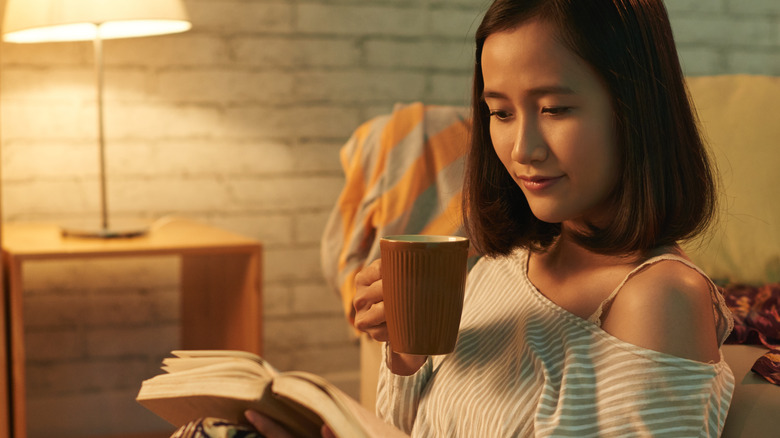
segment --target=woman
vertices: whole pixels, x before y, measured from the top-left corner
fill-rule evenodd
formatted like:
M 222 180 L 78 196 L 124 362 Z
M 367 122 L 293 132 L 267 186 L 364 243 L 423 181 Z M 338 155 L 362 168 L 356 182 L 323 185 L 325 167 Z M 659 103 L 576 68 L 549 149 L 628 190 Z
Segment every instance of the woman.
M 477 32 L 473 100 L 473 130 L 464 195 L 465 220 L 472 242 L 485 257 L 470 271 L 458 343 L 452 355 L 428 357 L 395 353 L 387 344 L 381 369 L 377 411 L 386 420 L 413 436 L 617 436 L 718 436 L 723 427 L 735 380 L 718 349 L 731 329 L 731 317 L 711 280 L 690 262 L 677 243 L 703 232 L 716 209 L 714 179 L 687 95 L 663 0 L 497 0 L 490 6 Z M 387 341 L 379 260 L 358 273 L 355 326 L 379 341 Z M 264 434 L 286 433 L 267 420 L 250 413 L 249 417 Z
M 478 30 L 472 106 L 474 128 L 463 204 L 470 238 L 484 257 L 470 272 L 458 343 L 452 355 L 432 357 L 398 354 L 387 346 L 381 372 L 377 413 L 412 436 L 718 436 L 724 423 L 735 381 L 719 350 L 731 327 L 730 315 L 711 280 L 690 262 L 677 243 L 703 231 L 713 215 L 716 197 L 714 179 L 686 91 L 666 12 L 662 0 L 497 0 L 490 6 Z M 387 340 L 378 260 L 357 275 L 356 327 L 382 342 Z

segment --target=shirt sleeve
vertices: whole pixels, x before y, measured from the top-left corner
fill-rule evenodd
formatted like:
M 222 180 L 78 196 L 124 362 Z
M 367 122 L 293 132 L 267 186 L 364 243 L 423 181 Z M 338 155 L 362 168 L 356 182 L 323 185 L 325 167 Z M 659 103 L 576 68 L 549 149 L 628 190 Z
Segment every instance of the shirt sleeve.
M 394 374 L 387 365 L 389 357 L 388 351 L 389 345 L 385 342 L 383 350 L 378 380 L 376 411 L 377 415 L 387 423 L 391 424 L 409 435 L 414 425 L 421 396 L 432 374 L 432 360 L 430 356 L 423 366 L 415 373 L 409 376 L 402 376 Z

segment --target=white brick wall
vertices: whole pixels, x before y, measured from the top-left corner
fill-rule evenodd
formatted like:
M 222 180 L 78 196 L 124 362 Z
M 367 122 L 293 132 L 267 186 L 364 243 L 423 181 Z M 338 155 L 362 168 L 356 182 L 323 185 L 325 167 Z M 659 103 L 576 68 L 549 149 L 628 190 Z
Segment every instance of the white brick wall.
M 356 394 L 358 357 L 336 297 L 324 286 L 319 265 L 319 235 L 342 183 L 337 150 L 356 126 L 373 115 L 389 111 L 395 102 L 419 100 L 443 104 L 468 103 L 473 34 L 487 0 L 185 0 L 195 28 L 185 34 L 105 42 L 107 139 L 111 218 L 155 218 L 170 214 L 188 216 L 259 239 L 265 243 L 264 289 L 267 357 L 282 369 L 308 369 L 325 375 Z M 132 261 L 37 263 L 26 269 L 29 414 L 31 436 L 49 436 L 55 429 L 68 435 L 144 431 L 161 424 L 131 401 L 140 380 L 154 374 L 161 355 L 178 345 L 176 263 L 170 260 Z M 3 220 L 8 221 L 98 221 L 98 206 L 94 95 L 90 43 L 3 45 L 0 58 Z M 667 0 L 685 72 L 691 75 L 738 73 L 780 75 L 780 3 L 775 0 Z
M 726 74 L 735 73 L 774 75 L 780 75 L 780 3 L 773 0 L 666 0 L 675 36 L 686 73 L 692 75 Z

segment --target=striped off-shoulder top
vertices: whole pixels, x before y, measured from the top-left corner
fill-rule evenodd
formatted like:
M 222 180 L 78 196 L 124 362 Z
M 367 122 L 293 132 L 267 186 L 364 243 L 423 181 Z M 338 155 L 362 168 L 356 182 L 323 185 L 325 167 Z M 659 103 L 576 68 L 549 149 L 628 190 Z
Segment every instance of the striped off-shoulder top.
M 383 360 L 378 390 L 377 413 L 386 420 L 415 437 L 628 437 L 636 436 L 718 437 L 723 427 L 734 386 L 733 374 L 723 359 L 716 363 L 703 363 L 650 350 L 617 339 L 601 329 L 598 323 L 600 312 L 587 320 L 575 316 L 546 298 L 532 285 L 527 276 L 528 251 L 518 250 L 511 256 L 500 258 L 483 258 L 470 272 L 458 342 L 453 354 L 433 357 L 413 376 L 398 376 L 390 372 Z M 720 345 L 731 330 L 731 318 L 715 286 L 710 285 Z M 649 260 L 630 274 L 627 278 L 648 265 L 666 259 L 677 260 L 697 270 L 690 262 L 675 256 L 667 255 Z

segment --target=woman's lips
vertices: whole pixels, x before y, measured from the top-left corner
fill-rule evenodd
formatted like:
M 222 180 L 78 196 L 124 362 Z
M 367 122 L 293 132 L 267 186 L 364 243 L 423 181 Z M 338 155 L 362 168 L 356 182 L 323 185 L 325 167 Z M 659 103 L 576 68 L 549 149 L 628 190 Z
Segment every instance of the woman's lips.
M 559 181 L 563 176 L 552 177 L 532 176 L 521 176 L 519 178 L 526 189 L 533 191 L 539 191 L 544 190 L 550 187 Z

